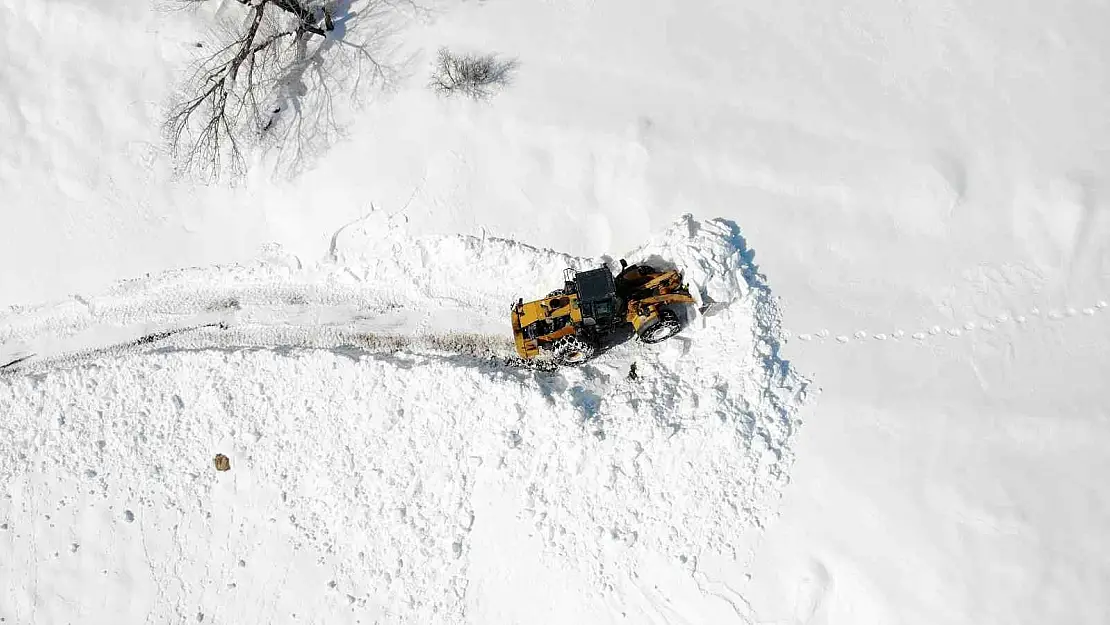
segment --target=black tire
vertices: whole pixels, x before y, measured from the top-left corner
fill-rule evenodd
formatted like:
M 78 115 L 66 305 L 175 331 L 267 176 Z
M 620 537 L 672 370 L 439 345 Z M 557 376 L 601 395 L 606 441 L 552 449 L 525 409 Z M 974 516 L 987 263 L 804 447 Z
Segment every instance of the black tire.
M 641 341 L 645 343 L 652 344 L 661 342 L 677 334 L 682 327 L 677 316 L 672 310 L 665 309 L 661 311 L 657 320 L 640 329 L 638 335 Z
M 553 358 L 559 365 L 566 366 L 576 366 L 582 364 L 591 358 L 596 350 L 593 344 L 575 335 L 569 335 L 556 340 L 553 346 Z
M 548 298 L 564 295 L 566 294 L 566 293 L 565 289 L 556 289 L 548 294 L 547 297 Z

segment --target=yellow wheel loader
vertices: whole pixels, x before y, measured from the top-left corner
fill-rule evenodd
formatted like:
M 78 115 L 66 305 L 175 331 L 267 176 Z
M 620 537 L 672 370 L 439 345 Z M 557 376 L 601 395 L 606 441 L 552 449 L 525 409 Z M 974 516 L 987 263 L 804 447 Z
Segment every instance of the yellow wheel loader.
M 564 274 L 564 288 L 550 292 L 544 299 L 527 302 L 520 298 L 511 308 L 511 320 L 517 353 L 526 360 L 548 353 L 560 365 L 579 365 L 615 340 L 633 333 L 644 343 L 658 343 L 676 334 L 681 328 L 680 320 L 673 307 L 680 304 L 695 303 L 679 271 L 660 271 L 643 264 L 628 265 L 622 258 L 620 271 L 615 278 L 607 266 L 578 273 L 568 268 Z

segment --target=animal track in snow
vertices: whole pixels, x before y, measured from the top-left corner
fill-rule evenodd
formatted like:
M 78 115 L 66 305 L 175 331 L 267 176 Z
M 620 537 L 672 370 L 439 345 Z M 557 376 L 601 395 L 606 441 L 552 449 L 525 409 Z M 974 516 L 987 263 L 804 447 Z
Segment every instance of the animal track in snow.
M 1012 323 L 1017 327 L 1028 328 L 1031 319 L 1039 318 L 1046 322 L 1055 322 L 1080 317 L 1093 317 L 1108 310 L 1110 304 L 1105 300 L 1101 299 L 1091 305 L 1078 307 L 1068 306 L 1050 309 L 1042 314 L 1042 309 L 1033 306 L 1024 312 L 1010 311 L 992 315 L 985 315 L 979 320 L 970 320 L 947 327 L 934 325 L 908 334 L 915 343 L 922 343 L 937 337 L 950 338 L 959 338 L 973 332 L 994 333 L 1003 327 Z M 908 333 L 900 328 L 890 332 L 878 331 L 858 330 L 850 334 L 835 334 L 835 341 L 839 344 L 850 344 L 871 340 L 883 342 L 897 342 L 906 337 Z M 825 343 L 833 334 L 826 328 L 819 331 L 794 334 L 784 334 L 786 340 L 793 338 L 807 342 Z

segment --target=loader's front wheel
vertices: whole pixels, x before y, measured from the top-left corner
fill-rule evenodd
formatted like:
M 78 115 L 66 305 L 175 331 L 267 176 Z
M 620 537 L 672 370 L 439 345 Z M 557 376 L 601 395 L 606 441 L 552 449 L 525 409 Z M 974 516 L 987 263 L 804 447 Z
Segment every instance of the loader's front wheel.
M 570 335 L 559 339 L 555 342 L 553 357 L 558 364 L 565 366 L 576 366 L 585 362 L 594 355 L 595 349 L 594 345 L 582 339 L 575 335 Z
M 658 343 L 671 337 L 678 333 L 681 328 L 681 325 L 677 316 L 672 310 L 665 309 L 661 311 L 657 320 L 640 329 L 638 334 L 641 341 L 649 344 Z

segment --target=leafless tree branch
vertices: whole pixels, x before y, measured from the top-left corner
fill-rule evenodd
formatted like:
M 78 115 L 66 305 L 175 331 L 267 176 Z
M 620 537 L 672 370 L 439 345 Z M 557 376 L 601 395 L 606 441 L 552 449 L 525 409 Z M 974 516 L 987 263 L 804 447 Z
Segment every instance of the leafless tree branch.
M 315 154 L 341 136 L 341 126 L 336 120 L 334 90 L 350 86 L 354 98 L 369 84 L 387 85 L 394 73 L 379 55 L 374 23 L 362 41 L 350 37 L 351 25 L 364 13 L 374 16 L 374 0 L 363 0 L 366 11 L 356 12 L 351 9 L 352 0 L 235 0 L 243 9 L 240 23 L 226 27 L 217 38 L 221 43 L 198 63 L 169 110 L 165 124 L 167 140 L 180 172 L 194 173 L 208 179 L 240 175 L 246 171 L 245 149 L 250 142 L 279 151 L 279 159 L 292 170 L 300 170 Z M 179 5 L 200 6 L 209 0 L 175 0 Z

